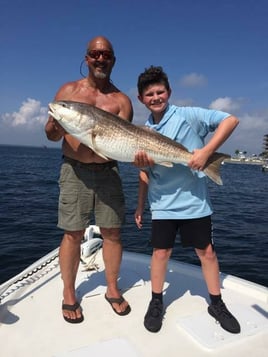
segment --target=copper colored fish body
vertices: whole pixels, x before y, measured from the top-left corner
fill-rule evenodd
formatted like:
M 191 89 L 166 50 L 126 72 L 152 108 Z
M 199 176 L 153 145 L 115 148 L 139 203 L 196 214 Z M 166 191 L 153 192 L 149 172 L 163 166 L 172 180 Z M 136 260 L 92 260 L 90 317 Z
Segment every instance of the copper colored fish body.
M 49 114 L 56 119 L 65 130 L 79 141 L 93 150 L 100 156 L 107 159 L 108 158 L 124 162 L 133 162 L 137 152 L 142 150 L 158 164 L 170 167 L 175 163 L 186 164 L 190 161 L 192 155 L 184 146 L 177 142 L 148 128 L 140 127 L 133 124 L 115 115 L 91 105 L 83 103 L 70 101 L 55 101 L 49 104 Z M 222 153 L 214 153 L 209 159 L 203 172 L 211 179 L 218 184 L 222 186 L 222 181 L 219 174 L 219 170 L 221 162 L 230 156 Z

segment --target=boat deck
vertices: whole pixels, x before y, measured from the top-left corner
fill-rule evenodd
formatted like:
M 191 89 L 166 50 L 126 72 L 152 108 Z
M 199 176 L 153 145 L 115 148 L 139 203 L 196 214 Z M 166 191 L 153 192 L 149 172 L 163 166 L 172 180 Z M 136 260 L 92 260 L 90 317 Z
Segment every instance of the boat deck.
M 231 312 L 236 316 L 241 325 L 241 333 L 234 335 L 223 330 L 207 312 L 208 296 L 200 268 L 192 265 L 170 261 L 165 284 L 164 304 L 166 309 L 162 329 L 157 333 L 150 333 L 143 327 L 143 319 L 151 296 L 150 273 L 150 256 L 134 253 L 124 252 L 119 281 L 119 285 L 132 310 L 130 314 L 125 316 L 117 316 L 104 298 L 106 288 L 101 248 L 97 253 L 95 259 L 88 264 L 97 266 L 98 270 L 87 270 L 81 262 L 77 279 L 77 295 L 83 309 L 84 321 L 79 324 L 69 324 L 62 318 L 61 309 L 62 284 L 57 257 L 32 274 L 28 278 L 14 284 L 5 291 L 6 283 L 0 286 L 1 303 L 0 308 L 0 327 L 1 355 L 11 357 L 37 356 L 42 357 L 127 356 L 131 357 L 168 356 L 198 357 L 207 356 L 230 357 L 247 356 L 262 357 L 267 356 L 268 346 L 268 288 L 231 276 L 221 274 L 223 299 Z M 45 260 L 40 260 L 41 264 L 56 254 L 52 252 Z

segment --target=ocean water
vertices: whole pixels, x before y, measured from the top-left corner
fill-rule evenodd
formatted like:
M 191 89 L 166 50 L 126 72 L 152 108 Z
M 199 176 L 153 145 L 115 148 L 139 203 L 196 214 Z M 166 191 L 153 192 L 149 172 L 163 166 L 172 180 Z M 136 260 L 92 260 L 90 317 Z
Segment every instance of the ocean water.
M 62 231 L 57 228 L 58 178 L 61 162 L 61 149 L 8 146 L 0 146 L 0 283 L 4 282 L 59 245 L 62 237 Z M 214 207 L 213 221 L 214 227 L 214 240 L 221 271 L 230 274 L 264 285 L 268 287 L 268 173 L 262 172 L 259 165 L 231 164 L 226 164 L 221 166 L 221 175 L 225 185 L 219 186 L 209 181 L 212 202 Z M 138 171 L 133 165 L 120 163 L 120 169 L 126 200 L 127 211 L 125 224 L 122 231 L 123 246 L 125 250 L 151 254 L 151 248 L 148 243 L 150 235 L 150 214 L 147 206 L 144 218 L 144 224 L 141 230 L 137 229 L 134 222 L 134 215 L 137 197 L 137 183 Z M 199 262 L 192 248 L 182 249 L 179 238 L 173 251 L 172 258 L 180 261 L 198 265 Z

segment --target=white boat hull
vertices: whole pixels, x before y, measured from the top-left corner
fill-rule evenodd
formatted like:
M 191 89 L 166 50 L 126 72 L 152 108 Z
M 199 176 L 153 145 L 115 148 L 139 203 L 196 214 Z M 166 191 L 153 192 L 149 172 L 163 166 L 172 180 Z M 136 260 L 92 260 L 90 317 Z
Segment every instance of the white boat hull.
M 63 319 L 61 311 L 62 295 L 62 284 L 57 257 L 47 264 L 42 264 L 49 259 L 49 255 L 37 262 L 45 266 L 20 282 L 14 283 L 14 279 L 0 286 L 1 303 L 0 308 L 0 327 L 1 357 L 29 357 L 33 356 L 44 357 L 124 356 L 137 357 L 209 356 L 228 357 L 248 356 L 261 357 L 267 356 L 268 346 L 268 288 L 231 276 L 221 274 L 223 298 L 231 312 L 237 317 L 241 325 L 241 333 L 234 335 L 223 330 L 207 312 L 208 297 L 201 271 L 199 267 L 170 260 L 165 285 L 164 305 L 166 309 L 162 329 L 157 333 L 150 333 L 143 327 L 143 319 L 151 296 L 150 273 L 150 256 L 128 252 L 124 252 L 119 281 L 119 285 L 132 310 L 128 316 L 117 316 L 104 298 L 104 294 L 106 290 L 101 248 L 96 254 L 96 259 L 91 265 L 97 264 L 98 270 L 84 271 L 85 265 L 81 263 L 77 279 L 77 296 L 82 306 L 85 319 L 81 324 L 70 324 Z M 50 256 L 55 256 L 55 250 Z

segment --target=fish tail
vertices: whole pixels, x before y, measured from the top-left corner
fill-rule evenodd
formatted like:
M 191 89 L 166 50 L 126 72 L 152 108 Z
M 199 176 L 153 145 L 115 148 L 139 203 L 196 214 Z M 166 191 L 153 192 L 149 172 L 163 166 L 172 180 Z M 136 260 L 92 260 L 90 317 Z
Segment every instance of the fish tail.
M 219 153 L 215 152 L 208 160 L 208 161 L 204 170 L 203 170 L 206 175 L 213 181 L 217 184 L 219 185 L 223 185 L 222 180 L 220 176 L 220 166 L 223 161 L 228 158 L 230 158 L 230 155 L 222 154 L 224 153 Z

